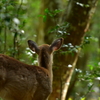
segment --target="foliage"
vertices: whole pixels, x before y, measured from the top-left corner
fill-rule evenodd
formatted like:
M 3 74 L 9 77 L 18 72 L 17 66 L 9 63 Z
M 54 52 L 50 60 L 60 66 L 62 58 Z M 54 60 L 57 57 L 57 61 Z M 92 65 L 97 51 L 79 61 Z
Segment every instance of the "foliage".
M 20 41 L 24 40 L 23 39 L 24 30 L 22 29 L 25 24 L 25 21 L 23 17 L 25 11 L 24 4 L 22 7 L 22 1 L 20 4 L 18 1 L 6 0 L 8 1 L 4 0 L 1 0 L 0 3 L 1 7 L 0 5 L 0 23 L 1 21 L 0 28 L 0 45 L 1 47 L 0 52 L 7 53 L 12 56 L 13 56 L 17 55 L 19 51 Z M 9 41 L 9 44 L 7 44 L 7 41 Z M 15 12 L 17 13 L 14 13 Z M 19 16 L 20 15 L 22 16 Z
M 62 10 L 55 9 L 54 11 L 50 11 L 47 7 L 44 11 L 44 15 L 39 15 L 39 17 L 43 17 L 43 21 L 46 22 L 48 16 L 51 16 L 49 17 L 54 18 L 56 15 L 57 17 L 57 13 L 58 15 L 61 11 L 62 13 Z
M 24 41 L 27 41 L 28 38 L 32 38 L 36 39 L 37 34 L 36 33 L 37 27 L 37 23 L 39 23 L 39 17 L 42 17 L 44 22 L 45 23 L 47 19 L 48 15 L 51 19 L 52 17 L 55 21 L 56 16 L 64 10 L 59 10 L 55 9 L 54 11 L 50 11 L 48 8 L 44 10 L 44 15 L 39 15 L 40 3 L 40 1 L 38 0 L 34 0 L 34 2 L 31 0 L 26 2 L 22 2 L 25 0 L 1 0 L 0 3 L 0 53 L 3 53 L 14 57 L 21 60 L 21 61 L 34 64 L 35 62 L 37 65 L 36 56 L 36 55 L 27 48 L 26 44 L 28 44 Z M 100 16 L 99 11 L 100 7 L 98 7 L 98 10 L 95 15 L 92 23 L 96 22 L 95 24 L 91 24 L 91 28 L 90 30 L 84 38 L 84 40 L 82 44 L 73 46 L 73 44 L 69 43 L 62 46 L 68 51 L 61 51 L 62 54 L 69 53 L 73 54 L 73 52 L 77 52 L 78 49 L 82 48 L 82 51 L 80 55 L 82 59 L 82 54 L 88 53 L 90 56 L 86 65 L 87 66 L 79 65 L 85 68 L 77 68 L 75 69 L 75 73 L 79 75 L 77 76 L 75 86 L 73 90 L 74 91 L 71 91 L 70 98 L 67 100 L 73 100 L 71 97 L 76 97 L 76 100 L 85 100 L 87 99 L 89 94 L 94 93 L 95 93 L 95 89 L 94 87 L 100 88 L 100 83 L 98 83 L 100 80 L 100 38 L 99 40 L 100 35 L 99 33 L 100 29 L 99 27 L 100 25 L 99 20 L 98 22 Z M 61 24 L 57 23 L 57 25 L 51 29 L 50 28 L 49 33 L 56 33 L 56 37 L 58 38 L 61 37 L 65 38 L 66 35 L 71 35 L 66 30 L 69 26 L 70 28 L 70 23 L 66 23 L 68 22 Z M 75 76 L 72 77 L 75 78 Z M 99 4 L 100 6 L 100 1 Z M 33 10 L 34 8 L 34 12 Z M 33 54 L 33 58 L 32 56 Z M 84 87 L 84 91 L 83 89 Z
M 0 3 L 0 53 L 3 53 L 16 58 L 26 62 L 25 60 L 27 59 L 31 62 L 35 60 L 36 58 L 36 57 L 33 59 L 30 54 L 29 56 L 28 53 L 24 51 L 26 50 L 27 51 L 26 45 L 24 45 L 28 43 L 26 42 L 25 42 L 27 38 L 28 34 L 26 34 L 28 27 L 28 25 L 25 24 L 31 21 L 29 20 L 27 20 L 28 14 L 27 16 L 26 12 L 28 9 L 27 5 L 26 4 L 28 3 L 23 0 L 13 0 L 15 1 L 9 0 L 1 0 Z M 34 7 L 33 2 L 31 6 Z M 26 56 L 28 55 L 28 57 L 24 57 Z M 22 59 L 25 58 L 26 58 L 26 59 Z M 27 26 L 27 29 L 26 27 Z M 25 28 L 25 31 L 24 29 Z
M 94 85 L 95 85 L 97 79 L 98 82 L 100 79 L 100 72 L 99 74 L 100 67 L 100 63 L 99 65 L 100 62 L 99 62 L 93 65 L 88 65 L 89 67 L 89 69 L 79 74 L 79 81 L 84 82 L 86 82 L 87 86 L 87 91 L 84 95 L 85 98 L 87 96 L 89 92 L 95 92 L 95 90 L 92 90 Z

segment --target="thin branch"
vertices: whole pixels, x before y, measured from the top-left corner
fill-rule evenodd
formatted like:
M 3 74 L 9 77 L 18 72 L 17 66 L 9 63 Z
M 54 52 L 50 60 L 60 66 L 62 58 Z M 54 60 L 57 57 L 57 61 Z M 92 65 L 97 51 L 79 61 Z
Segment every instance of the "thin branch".
M 65 100 L 66 98 L 66 97 L 70 83 L 72 76 L 73 73 L 75 68 L 76 63 L 78 59 L 78 55 L 79 53 L 75 56 L 77 56 L 72 66 L 72 67 L 68 73 L 68 74 L 65 81 L 64 87 L 62 91 L 62 93 L 61 100 Z
M 7 28 L 6 23 L 5 23 L 4 34 L 4 51 L 6 51 L 7 43 L 6 45 L 7 41 Z M 7 18 L 7 4 L 6 3 L 5 10 L 5 15 L 6 17 L 4 17 Z M 6 22 L 6 20 L 5 18 L 5 22 Z
M 17 10 L 17 14 L 16 16 L 18 19 L 18 15 L 20 10 L 23 3 L 23 0 L 21 0 L 21 2 Z
M 5 25 L 4 34 L 4 42 L 5 40 L 4 45 L 4 51 L 6 51 L 7 43 L 6 45 L 7 41 L 7 27 Z

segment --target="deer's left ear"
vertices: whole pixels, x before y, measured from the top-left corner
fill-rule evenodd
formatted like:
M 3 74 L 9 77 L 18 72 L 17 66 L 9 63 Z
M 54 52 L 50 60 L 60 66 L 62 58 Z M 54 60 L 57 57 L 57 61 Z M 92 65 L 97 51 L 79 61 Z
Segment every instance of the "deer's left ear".
M 60 38 L 56 40 L 51 44 L 50 49 L 51 52 L 54 51 L 58 50 L 61 46 L 64 40 L 63 38 Z
M 38 54 L 39 53 L 39 49 L 37 45 L 34 41 L 30 40 L 28 40 L 28 44 L 30 49 Z

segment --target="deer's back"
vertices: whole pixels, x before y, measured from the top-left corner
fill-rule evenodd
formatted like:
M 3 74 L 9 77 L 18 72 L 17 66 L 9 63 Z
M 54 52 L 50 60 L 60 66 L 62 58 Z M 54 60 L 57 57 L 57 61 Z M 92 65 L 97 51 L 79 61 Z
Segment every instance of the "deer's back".
M 39 100 L 39 97 L 41 97 L 41 100 L 46 100 L 43 98 L 46 98 L 45 95 L 48 96 L 51 91 L 51 84 L 48 71 L 45 69 L 41 67 L 28 65 L 21 62 L 5 55 L 0 54 L 0 97 L 4 98 L 4 100 Z M 36 95 L 38 92 L 38 96 Z

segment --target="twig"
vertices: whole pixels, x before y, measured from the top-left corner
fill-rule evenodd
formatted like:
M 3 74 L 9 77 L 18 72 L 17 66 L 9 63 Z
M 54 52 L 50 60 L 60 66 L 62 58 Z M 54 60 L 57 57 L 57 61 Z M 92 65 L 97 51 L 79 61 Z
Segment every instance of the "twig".
M 72 76 L 73 73 L 75 68 L 76 63 L 78 59 L 78 56 L 79 52 L 76 56 L 76 58 L 73 64 L 72 63 L 72 68 L 70 69 L 66 78 L 66 79 L 63 90 L 62 89 L 62 93 L 61 100 L 65 100 L 66 98 L 66 97 L 70 83 Z
M 20 10 L 23 3 L 23 0 L 21 0 L 21 2 L 17 10 L 17 14 L 16 16 L 18 19 L 18 14 Z

